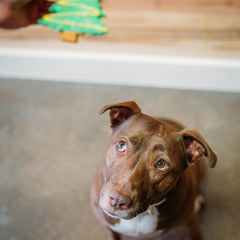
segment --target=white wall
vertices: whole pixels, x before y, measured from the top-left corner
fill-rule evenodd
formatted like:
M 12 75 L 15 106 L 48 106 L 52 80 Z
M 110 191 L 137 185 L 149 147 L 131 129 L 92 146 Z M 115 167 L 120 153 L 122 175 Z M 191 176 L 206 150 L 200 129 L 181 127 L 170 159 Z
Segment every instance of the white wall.
M 187 89 L 208 90 L 221 91 L 240 92 L 240 60 L 214 59 L 185 57 L 168 57 L 152 55 L 129 54 L 95 53 L 88 52 L 82 53 L 75 53 L 71 51 L 64 51 L 25 49 L 0 48 L 0 78 L 8 78 L 23 79 L 79 82 L 90 83 L 144 86 Z

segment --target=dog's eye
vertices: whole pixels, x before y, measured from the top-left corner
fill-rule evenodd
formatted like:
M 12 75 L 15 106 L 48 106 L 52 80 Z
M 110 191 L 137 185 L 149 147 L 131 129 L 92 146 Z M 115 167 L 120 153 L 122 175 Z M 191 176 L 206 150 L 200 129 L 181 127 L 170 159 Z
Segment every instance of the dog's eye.
M 156 167 L 158 170 L 163 170 L 167 169 L 168 166 L 165 160 L 161 159 L 157 162 Z
M 121 153 L 125 152 L 127 147 L 126 142 L 122 140 L 118 142 L 116 146 L 117 151 Z

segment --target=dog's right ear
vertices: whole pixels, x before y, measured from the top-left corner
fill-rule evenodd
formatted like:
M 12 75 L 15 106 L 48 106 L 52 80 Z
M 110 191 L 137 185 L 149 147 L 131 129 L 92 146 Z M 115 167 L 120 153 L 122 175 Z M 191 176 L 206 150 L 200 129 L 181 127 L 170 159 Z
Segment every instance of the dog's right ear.
M 193 129 L 184 129 L 179 132 L 183 138 L 184 144 L 186 151 L 187 157 L 186 161 L 189 166 L 193 165 L 195 162 L 197 160 L 203 156 L 207 157 L 209 161 L 209 165 L 212 169 L 216 164 L 217 160 L 217 156 L 216 155 L 205 140 L 197 130 Z
M 111 127 L 113 128 L 119 125 L 127 119 L 132 116 L 136 114 L 141 113 L 141 110 L 137 104 L 133 101 L 128 101 L 130 102 L 125 102 L 113 104 L 111 104 L 103 106 L 99 112 L 100 115 L 104 113 L 106 111 L 110 109 L 110 115 Z

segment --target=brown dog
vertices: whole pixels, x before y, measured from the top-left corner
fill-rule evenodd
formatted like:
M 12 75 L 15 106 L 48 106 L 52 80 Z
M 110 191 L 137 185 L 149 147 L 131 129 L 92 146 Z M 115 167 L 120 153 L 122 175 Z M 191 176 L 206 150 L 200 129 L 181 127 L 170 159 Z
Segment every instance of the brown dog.
M 180 225 L 186 225 L 191 239 L 198 240 L 202 239 L 199 229 L 198 221 L 196 211 L 201 203 L 202 199 L 198 188 L 204 173 L 204 157 L 208 158 L 211 169 L 216 165 L 217 157 L 197 130 L 184 129 L 181 125 L 173 121 L 157 119 L 141 113 L 141 110 L 135 102 L 125 102 L 121 103 L 106 105 L 101 109 L 100 114 L 110 109 L 110 117 L 112 130 L 113 130 L 111 139 L 108 145 L 103 158 L 95 175 L 91 190 L 91 200 L 93 209 L 96 216 L 100 221 L 104 225 L 109 229 L 110 239 L 121 239 L 121 234 L 134 237 L 141 238 L 158 235 Z

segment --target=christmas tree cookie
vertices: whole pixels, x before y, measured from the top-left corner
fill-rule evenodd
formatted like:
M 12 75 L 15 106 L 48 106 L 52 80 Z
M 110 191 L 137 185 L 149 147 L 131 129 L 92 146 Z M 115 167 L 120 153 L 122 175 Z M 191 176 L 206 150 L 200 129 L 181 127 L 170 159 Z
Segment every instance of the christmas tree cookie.
M 70 41 L 73 42 L 77 42 L 78 34 L 86 34 L 94 36 L 103 34 L 107 33 L 107 29 L 105 25 L 101 22 L 101 18 L 105 16 L 101 8 L 101 6 L 98 0 L 59 0 L 49 8 L 50 14 L 45 14 L 42 18 L 38 20 L 38 23 L 44 25 L 48 26 L 56 30 L 61 32 L 61 36 L 62 40 Z

